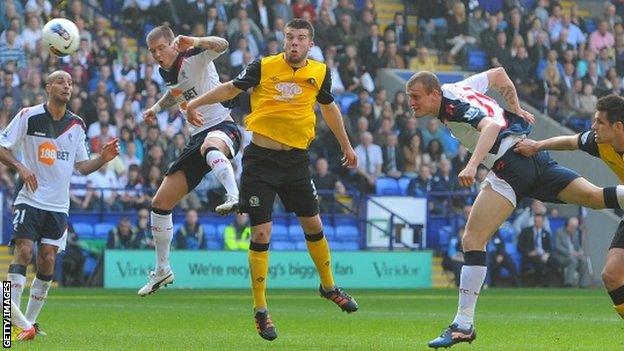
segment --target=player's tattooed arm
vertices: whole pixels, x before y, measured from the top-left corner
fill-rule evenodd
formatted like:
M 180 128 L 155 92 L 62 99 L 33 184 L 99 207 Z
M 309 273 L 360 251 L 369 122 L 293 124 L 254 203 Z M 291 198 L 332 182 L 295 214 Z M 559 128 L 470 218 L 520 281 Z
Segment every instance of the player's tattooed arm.
M 169 108 L 177 104 L 177 100 L 176 99 L 172 94 L 170 90 L 167 90 L 165 94 L 161 97 L 155 105 L 156 106 L 157 105 L 159 111 L 168 109 Z
M 223 38 L 214 36 L 210 36 L 206 37 L 202 37 L 194 38 L 196 41 L 194 46 L 199 47 L 217 52 L 223 52 L 227 50 L 229 46 L 229 44 L 227 40 Z
M 535 118 L 531 113 L 526 111 L 521 108 L 518 96 L 513 82 L 507 74 L 504 68 L 500 67 L 487 71 L 487 75 L 490 87 L 496 90 L 500 93 L 507 105 L 509 110 L 517 114 L 529 123 L 534 123 Z

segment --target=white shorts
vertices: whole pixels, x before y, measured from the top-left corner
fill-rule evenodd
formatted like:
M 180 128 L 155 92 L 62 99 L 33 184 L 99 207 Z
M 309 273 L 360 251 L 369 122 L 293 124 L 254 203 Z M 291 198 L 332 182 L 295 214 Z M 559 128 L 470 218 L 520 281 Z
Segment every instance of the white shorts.
M 515 208 L 517 203 L 516 195 L 513 188 L 504 180 L 496 176 L 496 175 L 493 171 L 489 171 L 484 181 L 482 182 L 481 187 L 482 189 L 488 185 L 496 192 L 500 194 L 508 200 Z
M 40 242 L 41 244 L 45 244 L 55 246 L 58 248 L 57 252 L 59 253 L 65 250 L 68 234 L 67 228 L 62 237 L 56 240 L 54 240 L 46 238 L 41 238 Z
M 225 143 L 228 148 L 230 152 L 231 157 L 235 157 L 236 153 L 233 140 L 224 132 L 220 130 L 214 130 L 209 132 L 208 132 L 204 140 L 208 138 L 216 138 L 221 140 Z

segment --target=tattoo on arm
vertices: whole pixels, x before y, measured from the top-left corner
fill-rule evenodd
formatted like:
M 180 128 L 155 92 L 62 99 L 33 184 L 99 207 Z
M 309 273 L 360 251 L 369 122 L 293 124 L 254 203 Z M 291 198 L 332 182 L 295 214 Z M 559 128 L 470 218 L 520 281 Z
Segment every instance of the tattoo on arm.
M 499 88 L 499 91 L 509 106 L 513 109 L 518 109 L 520 108 L 518 99 L 516 91 L 514 87 L 510 85 L 506 85 Z
M 160 106 L 161 110 L 165 110 L 177 104 L 177 102 L 176 98 L 170 93 L 169 89 L 157 103 Z
M 229 44 L 226 40 L 219 37 L 211 36 L 213 37 L 207 37 L 208 49 L 218 52 L 222 52 L 228 49 Z

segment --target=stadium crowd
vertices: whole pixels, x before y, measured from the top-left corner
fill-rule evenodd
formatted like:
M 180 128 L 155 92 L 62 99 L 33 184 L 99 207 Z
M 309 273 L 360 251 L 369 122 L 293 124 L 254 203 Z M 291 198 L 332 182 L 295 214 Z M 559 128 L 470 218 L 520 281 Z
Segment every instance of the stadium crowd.
M 365 193 L 375 192 L 378 177 L 408 178 L 407 195 L 425 196 L 432 191 L 448 192 L 458 189 L 456 174 L 466 165 L 469 155 L 434 118 L 421 125 L 410 113 L 404 91 L 389 96 L 376 80 L 379 68 L 434 70 L 449 64 L 456 69 L 472 68 L 475 52 L 486 54 L 482 68 L 505 66 L 523 97 L 561 123 L 578 130 L 588 128 L 597 97 L 622 92 L 624 69 L 624 2 L 605 2 L 604 11 L 595 18 L 582 17 L 576 3 L 564 10 L 557 0 L 455 0 L 405 1 L 406 8 L 418 15 L 418 35 L 411 32 L 404 12 L 397 12 L 389 25 L 380 26 L 374 0 L 174 0 L 85 2 L 76 0 L 57 4 L 48 0 L 6 0 L 0 3 L 0 129 L 5 127 L 22 107 L 45 102 L 44 76 L 57 69 L 69 71 L 75 84 L 69 108 L 85 119 L 91 152 L 97 153 L 108 140 L 120 137 L 121 155 L 108 166 L 86 177 L 75 172 L 72 181 L 71 210 L 94 211 L 133 211 L 148 208 L 169 163 L 180 154 L 190 134 L 178 106 L 158 113 L 158 126 L 147 126 L 142 120 L 142 111 L 155 103 L 166 87 L 141 37 L 131 33 L 142 33 L 166 21 L 176 33 L 194 36 L 213 35 L 229 39 L 230 52 L 214 60 L 222 82 L 235 78 L 251 60 L 281 51 L 284 24 L 296 16 L 308 19 L 315 25 L 315 44 L 310 57 L 328 64 L 332 75 L 332 91 L 341 105 L 347 129 L 360 161 L 357 170 L 350 172 L 339 166 L 340 148 L 321 118 L 317 122 L 317 138 L 310 147 L 315 183 L 320 190 L 335 191 L 341 203 L 351 205 L 349 190 Z M 67 17 L 79 26 L 81 39 L 79 51 L 62 59 L 49 54 L 41 41 L 41 26 L 51 17 Z M 224 197 L 219 183 L 209 175 L 181 203 L 182 210 L 211 211 Z M 231 104 L 233 116 L 240 125 L 249 107 L 244 96 Z M 15 175 L 0 164 L 0 188 L 15 189 Z M 432 210 L 444 211 L 453 205 L 459 214 L 467 201 L 434 201 Z M 108 246 L 130 245 L 120 222 L 119 233 L 111 235 Z M 332 199 L 320 199 L 325 212 L 335 208 Z M 240 176 L 240 156 L 232 163 Z M 483 180 L 487 170 L 480 169 L 477 179 Z M 141 231 L 140 227 L 132 224 L 131 231 Z

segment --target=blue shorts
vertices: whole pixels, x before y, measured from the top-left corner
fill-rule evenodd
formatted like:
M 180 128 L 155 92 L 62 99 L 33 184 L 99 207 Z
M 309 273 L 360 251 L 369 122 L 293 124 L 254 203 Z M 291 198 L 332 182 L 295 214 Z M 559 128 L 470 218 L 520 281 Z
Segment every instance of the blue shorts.
M 529 157 L 524 156 L 515 152 L 512 147 L 500 158 L 495 162 L 492 168 L 492 172 L 512 189 L 514 194 L 507 196 L 500 191 L 493 185 L 493 188 L 509 199 L 515 195 L 515 201 L 510 200 L 514 205 L 524 197 L 528 197 L 551 203 L 563 203 L 557 197 L 562 190 L 566 187 L 574 180 L 581 176 L 574 171 L 560 165 L 550 157 L 549 153 L 545 151 L 540 151 L 536 155 Z

